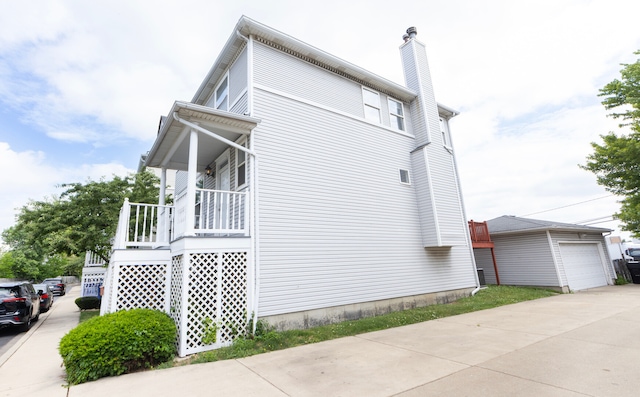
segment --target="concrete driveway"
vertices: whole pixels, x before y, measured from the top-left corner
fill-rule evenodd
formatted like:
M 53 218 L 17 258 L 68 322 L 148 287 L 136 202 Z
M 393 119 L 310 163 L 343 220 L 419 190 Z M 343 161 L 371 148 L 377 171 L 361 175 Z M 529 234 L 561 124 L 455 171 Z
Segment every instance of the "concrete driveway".
M 131 374 L 73 386 L 64 395 L 59 383 L 51 385 L 52 395 L 78 397 L 90 396 L 95 397 L 119 395 L 154 396 L 379 396 L 640 396 L 640 285 L 611 286 L 535 300 L 462 315 L 239 359 Z M 0 389 L 0 395 L 24 395 L 17 391 Z M 45 322 L 36 332 L 47 331 Z M 0 371 L 4 375 L 4 365 Z

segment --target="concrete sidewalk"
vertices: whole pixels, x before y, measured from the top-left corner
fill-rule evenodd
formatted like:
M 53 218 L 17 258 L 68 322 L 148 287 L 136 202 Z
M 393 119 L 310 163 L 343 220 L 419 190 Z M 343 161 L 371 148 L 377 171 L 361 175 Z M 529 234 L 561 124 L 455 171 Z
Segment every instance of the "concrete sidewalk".
M 28 332 L 19 336 L 19 340 L 10 347 L 7 352 L 0 357 L 0 396 L 37 396 L 60 397 L 67 396 L 68 390 L 64 385 L 66 384 L 64 368 L 62 366 L 62 359 L 58 352 L 58 345 L 61 338 L 78 324 L 80 312 L 74 301 L 79 295 L 81 289 L 77 286 L 70 286 L 66 294 L 55 298 L 54 303 L 49 311 L 41 314 L 39 319 Z
M 364 334 L 240 359 L 131 374 L 73 386 L 68 391 L 70 397 L 127 395 L 141 396 L 360 396 L 638 396 L 640 392 L 640 284 L 600 288 L 527 302 L 381 331 Z M 60 303 L 40 327 L 31 334 L 0 368 L 3 380 L 7 369 L 12 379 L 18 379 L 16 368 L 25 368 L 35 362 L 44 369 L 37 384 L 19 389 L 0 385 L 0 396 L 36 395 L 40 390 L 51 396 L 67 396 L 57 348 L 58 339 L 77 323 L 78 311 L 71 295 L 66 298 L 73 307 Z M 42 352 L 34 359 L 39 346 Z M 44 358 L 44 352 L 55 356 Z M 45 364 L 52 367 L 44 371 Z

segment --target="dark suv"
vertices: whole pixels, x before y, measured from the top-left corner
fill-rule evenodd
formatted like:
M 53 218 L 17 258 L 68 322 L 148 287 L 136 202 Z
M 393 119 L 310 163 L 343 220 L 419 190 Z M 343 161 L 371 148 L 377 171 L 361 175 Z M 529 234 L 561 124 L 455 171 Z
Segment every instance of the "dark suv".
M 52 289 L 54 294 L 59 295 L 61 296 L 66 294 L 66 284 L 64 283 L 62 278 L 47 278 L 41 283 L 50 285 Z
M 0 283 L 0 328 L 7 326 L 19 326 L 23 331 L 27 331 L 31 328 L 32 321 L 37 321 L 40 314 L 40 297 L 35 290 L 32 284 L 27 282 L 9 282 L 7 283 Z

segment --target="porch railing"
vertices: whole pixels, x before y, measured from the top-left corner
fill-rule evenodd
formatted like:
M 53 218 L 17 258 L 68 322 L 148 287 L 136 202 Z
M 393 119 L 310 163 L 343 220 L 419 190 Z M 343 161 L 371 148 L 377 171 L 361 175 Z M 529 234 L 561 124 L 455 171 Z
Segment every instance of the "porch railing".
M 468 222 L 472 242 L 487 243 L 492 242 L 488 228 L 487 223 L 485 222 L 476 222 L 472 220 Z
M 126 198 L 120 212 L 119 221 L 114 242 L 113 249 L 122 249 L 130 247 L 149 247 L 154 248 L 162 246 L 168 246 L 172 238 L 173 206 L 137 203 L 130 203 Z
M 113 246 L 114 249 L 123 249 L 131 247 L 144 247 L 155 248 L 169 245 L 171 241 L 185 235 L 187 228 L 187 206 L 186 193 L 177 197 L 174 206 L 151 204 L 131 203 L 126 199 L 121 209 L 116 235 Z M 194 232 L 198 235 L 209 234 L 220 235 L 249 235 L 249 205 L 247 192 L 238 192 L 203 189 L 196 189 L 195 219 L 191 220 Z
M 249 213 L 248 196 L 246 191 L 239 192 L 204 189 L 196 189 L 196 196 L 194 230 L 196 234 L 242 235 L 249 236 Z M 187 210 L 186 193 L 176 197 L 175 228 L 175 237 L 179 237 L 185 234 L 187 223 Z

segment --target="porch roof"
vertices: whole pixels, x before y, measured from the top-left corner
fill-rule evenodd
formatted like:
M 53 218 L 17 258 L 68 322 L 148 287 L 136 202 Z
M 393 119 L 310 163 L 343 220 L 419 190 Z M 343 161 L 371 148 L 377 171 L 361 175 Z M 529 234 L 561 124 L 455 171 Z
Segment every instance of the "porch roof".
M 167 116 L 161 122 L 156 140 L 148 154 L 145 161 L 146 166 L 179 170 L 187 170 L 188 166 L 191 128 L 178 121 L 174 116 L 199 126 L 218 136 L 234 141 L 243 135 L 247 135 L 256 127 L 260 120 L 252 117 L 227 112 L 208 107 L 180 101 L 175 101 Z M 229 147 L 229 145 L 202 132 L 198 131 L 197 171 L 201 172 Z

